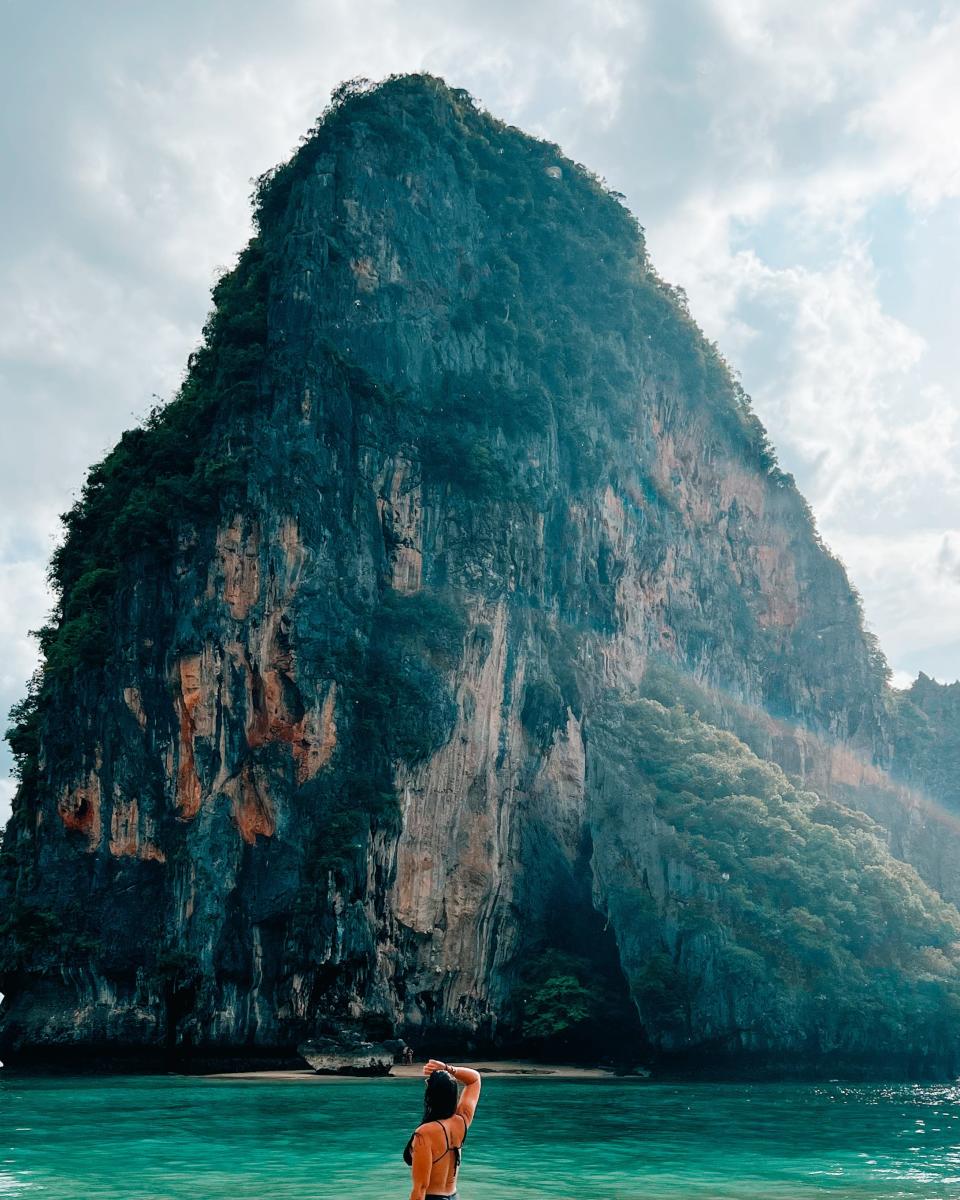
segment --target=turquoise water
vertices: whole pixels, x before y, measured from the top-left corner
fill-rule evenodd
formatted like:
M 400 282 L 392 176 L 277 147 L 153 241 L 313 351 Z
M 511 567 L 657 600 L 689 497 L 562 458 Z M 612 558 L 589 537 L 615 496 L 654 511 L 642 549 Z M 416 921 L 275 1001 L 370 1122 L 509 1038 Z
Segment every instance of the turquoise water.
M 459 1189 L 463 1200 L 562 1198 L 566 1200 L 768 1200 L 808 1198 L 960 1197 L 960 1087 L 803 1085 L 665 1085 L 631 1081 L 563 1081 L 522 1078 L 487 1079 L 477 1120 L 470 1134 Z M 410 1181 L 399 1155 L 417 1118 L 422 1086 L 415 1080 L 314 1080 L 282 1082 L 161 1078 L 22 1080 L 0 1073 L 0 1196 L 24 1200 L 301 1200 L 344 1197 L 353 1200 L 407 1199 Z

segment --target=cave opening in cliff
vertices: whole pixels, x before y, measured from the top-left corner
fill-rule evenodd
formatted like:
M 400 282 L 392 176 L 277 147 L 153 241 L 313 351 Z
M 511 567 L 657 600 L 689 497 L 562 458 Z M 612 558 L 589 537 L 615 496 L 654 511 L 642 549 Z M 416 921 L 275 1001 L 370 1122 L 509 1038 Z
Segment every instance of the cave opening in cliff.
M 546 910 L 550 914 L 549 923 L 528 949 L 514 996 L 514 1013 L 505 1049 L 546 1061 L 589 1063 L 603 1062 L 621 1068 L 632 1068 L 646 1061 L 651 1049 L 620 962 L 617 941 L 607 919 L 594 908 L 587 886 L 578 883 L 572 888 L 558 885 Z M 580 878 L 589 878 L 585 870 Z

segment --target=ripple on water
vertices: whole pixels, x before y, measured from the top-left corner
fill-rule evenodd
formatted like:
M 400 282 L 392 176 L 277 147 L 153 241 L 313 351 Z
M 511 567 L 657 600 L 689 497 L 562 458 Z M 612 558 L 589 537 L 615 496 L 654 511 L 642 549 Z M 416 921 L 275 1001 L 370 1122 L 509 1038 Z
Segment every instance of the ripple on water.
M 479 1119 L 469 1135 L 461 1190 L 464 1200 L 492 1200 L 508 1194 L 517 1200 L 813 1200 L 928 1200 L 960 1198 L 960 1087 L 813 1085 L 668 1085 L 630 1081 L 566 1081 L 496 1077 L 486 1081 Z M 405 1196 L 408 1176 L 399 1155 L 419 1112 L 420 1088 L 416 1081 L 394 1080 L 287 1083 L 200 1079 L 18 1080 L 0 1079 L 0 1129 L 4 1129 L 0 1197 L 35 1195 L 41 1200 L 302 1200 L 346 1194 L 355 1200 Z

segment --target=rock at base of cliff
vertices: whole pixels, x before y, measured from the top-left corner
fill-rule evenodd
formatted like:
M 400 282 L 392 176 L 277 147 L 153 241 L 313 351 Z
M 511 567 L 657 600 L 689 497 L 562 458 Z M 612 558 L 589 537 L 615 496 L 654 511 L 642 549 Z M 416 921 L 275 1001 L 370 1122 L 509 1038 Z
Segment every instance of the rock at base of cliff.
M 384 1044 L 360 1041 L 344 1042 L 329 1038 L 317 1038 L 298 1045 L 298 1052 L 318 1074 L 365 1075 L 381 1076 L 390 1074 L 394 1061 L 394 1051 Z

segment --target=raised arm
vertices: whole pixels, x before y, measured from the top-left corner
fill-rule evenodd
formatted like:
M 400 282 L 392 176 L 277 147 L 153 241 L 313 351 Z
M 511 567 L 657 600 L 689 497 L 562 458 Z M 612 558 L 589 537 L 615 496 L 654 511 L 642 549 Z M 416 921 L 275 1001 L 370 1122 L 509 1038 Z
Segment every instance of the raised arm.
M 438 1060 L 431 1059 L 424 1067 L 424 1074 L 429 1075 L 435 1070 L 445 1070 L 455 1078 L 458 1083 L 464 1085 L 464 1089 L 458 1104 L 457 1111 L 463 1118 L 468 1127 L 472 1121 L 480 1095 L 481 1085 L 481 1075 L 475 1070 L 468 1067 L 458 1067 L 446 1064 Z

